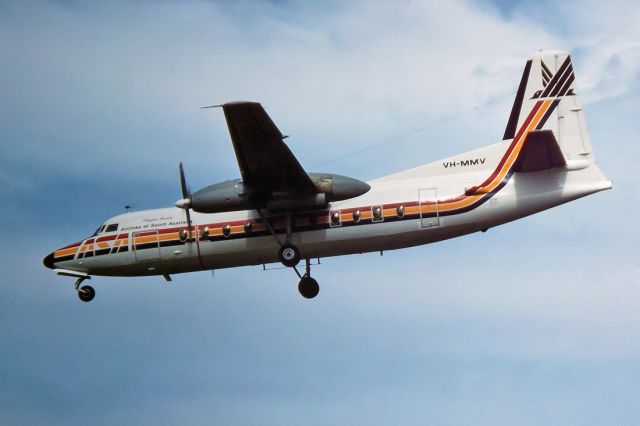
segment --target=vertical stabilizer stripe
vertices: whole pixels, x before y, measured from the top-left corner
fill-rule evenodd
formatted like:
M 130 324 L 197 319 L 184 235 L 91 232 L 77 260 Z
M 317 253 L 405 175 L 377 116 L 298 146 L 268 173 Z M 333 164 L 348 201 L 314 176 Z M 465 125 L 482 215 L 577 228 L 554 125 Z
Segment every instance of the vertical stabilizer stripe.
M 575 80 L 575 76 L 573 72 L 572 72 L 565 84 L 563 86 L 560 90 L 558 94 L 559 97 L 565 96 L 574 80 Z
M 543 129 L 542 128 L 549 118 L 559 103 L 561 99 L 555 99 L 552 104 L 546 112 L 545 114 L 536 127 L 536 131 L 537 130 Z
M 573 69 L 571 65 L 568 67 L 563 74 L 563 75 L 549 95 L 549 97 L 557 97 L 561 89 L 564 85 L 567 80 L 573 73 Z
M 557 84 L 559 79 L 564 75 L 566 68 L 571 64 L 570 56 L 567 57 L 554 76 L 543 92 L 541 97 L 548 97 L 551 92 Z
M 521 110 L 526 88 L 532 63 L 532 60 L 528 60 L 525 67 L 511 112 L 503 138 L 503 140 L 512 139 L 514 138 Z

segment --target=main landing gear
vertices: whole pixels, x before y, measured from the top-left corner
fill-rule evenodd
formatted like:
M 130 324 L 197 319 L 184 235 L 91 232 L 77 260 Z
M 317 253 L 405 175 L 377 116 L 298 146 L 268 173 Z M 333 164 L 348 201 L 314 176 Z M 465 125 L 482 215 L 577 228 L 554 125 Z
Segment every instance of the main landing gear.
M 89 277 L 81 277 L 76 280 L 75 287 L 79 299 L 84 302 L 89 302 L 93 300 L 95 296 L 95 291 L 92 287 L 88 285 L 80 286 L 83 281 Z
M 284 243 L 279 250 L 279 256 L 280 260 L 284 266 L 293 268 L 293 269 L 300 279 L 298 286 L 298 290 L 303 297 L 307 299 L 311 299 L 317 296 L 319 292 L 319 286 L 317 281 L 311 277 L 310 266 L 310 260 L 305 257 L 305 272 L 302 276 L 296 267 L 301 259 L 300 250 L 294 245 Z
M 284 244 L 280 247 L 279 254 L 280 260 L 284 266 L 293 268 L 293 269 L 300 279 L 298 286 L 298 289 L 300 293 L 304 298 L 311 299 L 317 296 L 319 292 L 319 286 L 317 281 L 311 277 L 310 268 L 310 260 L 305 257 L 305 274 L 301 275 L 296 267 L 301 258 L 299 250 L 294 245 L 288 244 Z
M 300 279 L 298 286 L 298 289 L 300 293 L 304 298 L 311 299 L 317 296 L 319 292 L 319 286 L 317 281 L 311 277 L 310 270 L 310 260 L 305 257 L 305 274 L 301 276 L 296 267 L 301 259 L 300 250 L 294 245 L 285 243 L 280 246 L 279 253 L 279 258 L 284 266 L 293 268 Z
M 288 242 L 291 234 L 291 216 L 289 211 L 287 215 L 286 237 L 284 242 L 281 242 L 276 233 L 262 213 L 258 208 L 258 213 L 268 229 L 280 247 L 278 253 L 279 261 L 286 267 L 294 268 L 293 269 L 300 279 L 298 286 L 298 290 L 304 298 L 311 299 L 317 296 L 319 292 L 319 286 L 317 281 L 311 277 L 310 270 L 310 260 L 305 257 L 305 274 L 302 276 L 296 267 L 302 258 L 300 251 L 296 246 Z

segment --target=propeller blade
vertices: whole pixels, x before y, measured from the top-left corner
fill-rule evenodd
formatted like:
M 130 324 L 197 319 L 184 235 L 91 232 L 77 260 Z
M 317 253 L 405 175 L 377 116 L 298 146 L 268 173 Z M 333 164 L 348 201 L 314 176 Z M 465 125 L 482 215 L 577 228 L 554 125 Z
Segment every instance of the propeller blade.
M 187 185 L 185 176 L 184 171 L 183 165 L 180 161 L 179 165 L 180 181 L 181 185 L 182 195 L 184 199 L 190 199 L 191 195 L 189 189 Z
M 192 228 L 192 224 L 190 214 L 190 209 L 188 208 L 186 209 L 185 210 L 186 216 L 189 233 L 191 233 Z
M 183 198 L 176 203 L 176 207 L 177 206 L 185 210 L 189 234 L 191 234 L 192 226 L 190 212 L 191 194 L 187 184 L 183 166 L 182 162 L 179 162 L 179 168 L 180 180 L 182 195 Z

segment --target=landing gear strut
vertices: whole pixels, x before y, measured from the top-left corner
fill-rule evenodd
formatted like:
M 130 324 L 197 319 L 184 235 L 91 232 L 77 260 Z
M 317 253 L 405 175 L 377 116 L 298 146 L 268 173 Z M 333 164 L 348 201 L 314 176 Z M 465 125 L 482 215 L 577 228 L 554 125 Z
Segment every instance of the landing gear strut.
M 95 291 L 92 287 L 88 285 L 80 286 L 83 281 L 89 277 L 81 277 L 76 280 L 75 287 L 79 299 L 84 302 L 89 302 L 94 299 L 95 295 Z

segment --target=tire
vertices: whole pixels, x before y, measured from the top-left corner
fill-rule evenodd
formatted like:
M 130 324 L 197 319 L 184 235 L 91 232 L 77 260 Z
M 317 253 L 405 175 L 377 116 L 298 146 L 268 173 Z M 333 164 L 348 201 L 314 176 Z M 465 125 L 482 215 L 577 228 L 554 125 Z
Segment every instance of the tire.
M 311 299 L 317 296 L 319 292 L 319 286 L 317 282 L 314 278 L 308 276 L 304 276 L 300 281 L 298 285 L 298 289 L 300 293 L 303 297 L 307 299 Z
M 95 290 L 90 286 L 86 285 L 81 287 L 80 287 L 78 291 L 78 296 L 81 301 L 85 302 L 89 302 L 93 300 L 95 296 Z
M 299 249 L 295 245 L 285 244 L 280 247 L 278 255 L 279 255 L 279 259 L 283 265 L 287 267 L 291 267 L 296 266 L 299 262 L 301 258 Z

